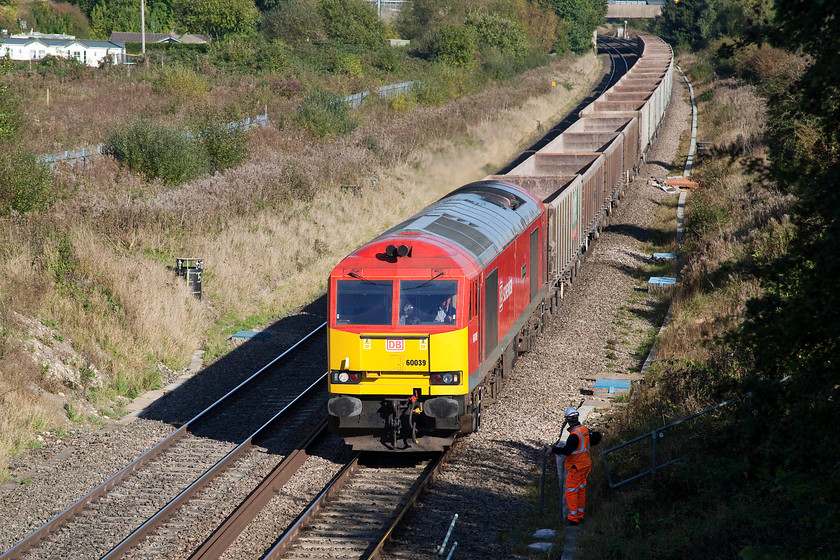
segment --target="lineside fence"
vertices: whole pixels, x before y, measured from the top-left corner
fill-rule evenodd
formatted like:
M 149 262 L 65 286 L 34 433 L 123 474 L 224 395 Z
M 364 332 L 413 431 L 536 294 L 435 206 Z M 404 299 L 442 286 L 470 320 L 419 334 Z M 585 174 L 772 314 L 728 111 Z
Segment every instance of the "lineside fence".
M 707 441 L 707 433 L 711 430 L 714 419 L 712 413 L 741 400 L 746 400 L 747 411 L 752 407 L 753 392 L 749 392 L 744 395 L 732 398 L 620 444 L 602 452 L 601 456 L 608 482 L 612 489 L 648 475 L 655 476 L 656 472 L 668 466 L 686 459 L 692 450 L 706 448 L 702 443 Z M 646 454 L 633 448 L 650 441 L 650 453 Z M 768 381 L 775 387 L 792 379 L 789 375 L 781 379 Z M 609 454 L 619 453 L 612 458 L 612 464 L 607 458 Z
M 52 169 L 60 162 L 65 161 L 73 162 L 75 166 L 80 160 L 84 169 L 89 157 L 96 155 L 101 155 L 105 154 L 107 150 L 107 146 L 103 145 L 99 145 L 91 148 L 83 148 L 79 150 L 67 151 L 41 156 L 40 159 Z M 266 113 L 252 118 L 250 117 L 226 124 L 229 130 L 248 130 L 255 127 L 262 128 L 268 125 L 268 115 Z M 188 136 L 192 136 L 189 132 Z
M 395 98 L 405 94 L 415 87 L 423 83 L 419 81 L 410 81 L 401 83 L 384 86 L 377 88 L 374 92 L 380 99 L 391 98 Z M 364 91 L 344 98 L 344 101 L 352 108 L 358 108 L 370 95 L 371 91 Z

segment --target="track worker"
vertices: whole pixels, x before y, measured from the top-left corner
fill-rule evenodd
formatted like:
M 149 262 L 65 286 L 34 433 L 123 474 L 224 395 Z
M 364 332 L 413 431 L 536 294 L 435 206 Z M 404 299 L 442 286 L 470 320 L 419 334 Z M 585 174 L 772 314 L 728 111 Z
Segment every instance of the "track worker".
M 569 437 L 563 447 L 555 446 L 551 448 L 552 453 L 564 456 L 565 481 L 564 485 L 566 502 L 569 510 L 567 521 L 568 525 L 574 526 L 583 521 L 586 496 L 586 482 L 592 466 L 589 450 L 591 445 L 597 445 L 601 440 L 601 434 L 596 431 L 591 431 L 579 422 L 579 412 L 575 407 L 570 407 L 565 410 L 565 419 L 568 424 Z

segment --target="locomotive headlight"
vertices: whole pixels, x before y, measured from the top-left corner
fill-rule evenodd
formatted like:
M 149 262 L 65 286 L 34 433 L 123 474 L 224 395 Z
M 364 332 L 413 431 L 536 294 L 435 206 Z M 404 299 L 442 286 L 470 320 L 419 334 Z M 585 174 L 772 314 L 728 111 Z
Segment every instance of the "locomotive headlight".
M 430 385 L 457 385 L 460 381 L 460 372 L 441 372 L 437 373 L 433 373 L 430 377 Z
M 335 384 L 356 384 L 360 383 L 362 377 L 360 372 L 350 371 L 352 372 L 342 371 L 337 371 L 333 370 L 331 373 L 331 382 Z

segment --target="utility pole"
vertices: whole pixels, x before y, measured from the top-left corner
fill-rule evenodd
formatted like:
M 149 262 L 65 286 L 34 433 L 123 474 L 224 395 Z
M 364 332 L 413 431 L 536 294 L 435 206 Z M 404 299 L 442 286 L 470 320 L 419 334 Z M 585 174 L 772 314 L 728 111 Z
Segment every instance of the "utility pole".
M 141 53 L 145 56 L 145 0 L 141 0 Z

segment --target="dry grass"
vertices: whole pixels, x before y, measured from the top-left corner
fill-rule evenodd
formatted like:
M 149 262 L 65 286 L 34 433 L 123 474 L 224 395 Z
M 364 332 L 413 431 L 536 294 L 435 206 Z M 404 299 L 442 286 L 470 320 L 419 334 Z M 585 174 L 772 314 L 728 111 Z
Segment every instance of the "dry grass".
M 196 349 L 205 348 L 209 359 L 227 351 L 226 335 L 239 324 L 264 325 L 323 293 L 330 269 L 348 252 L 457 186 L 481 178 L 505 163 L 548 122 L 564 113 L 583 95 L 598 74 L 592 55 L 558 62 L 472 96 L 438 107 L 417 106 L 414 110 L 395 112 L 389 103 L 374 103 L 364 109 L 366 124 L 344 138 L 322 143 L 296 127 L 285 127 L 281 112 L 293 103 L 278 93 L 269 112 L 276 126 L 251 133 L 252 155 L 241 166 L 176 187 L 148 180 L 116 165 L 110 157 L 93 158 L 84 168 L 63 166 L 55 172 L 66 196 L 47 216 L 3 220 L 4 250 L 0 257 L 0 292 L 23 315 L 49 322 L 97 372 L 113 395 L 139 387 L 159 363 L 175 369 L 184 365 Z M 16 83 L 17 88 L 36 93 L 51 83 L 51 103 L 32 112 L 42 123 L 35 144 L 52 149 L 56 138 L 72 137 L 96 143 L 104 128 L 124 122 L 139 113 L 177 120 L 188 111 L 183 102 L 153 94 L 149 82 L 128 82 L 125 75 L 116 73 L 83 81 L 31 76 L 33 83 Z M 176 257 L 204 258 L 203 299 L 197 302 L 173 272 Z M 20 414 L 8 417 L 8 433 L 30 433 L 38 399 L 28 403 L 17 389 L 14 398 Z M 206 102 L 221 104 L 250 87 L 259 88 L 256 80 L 230 85 L 212 81 Z M 111 113 L 100 110 L 115 87 L 125 95 Z M 243 97 L 250 103 L 263 99 L 261 91 Z M 570 89 L 550 87 L 552 80 L 573 85 Z M 341 185 L 362 185 L 357 194 Z M 7 360 L 0 357 L 5 385 Z M 58 116 L 73 107 L 73 114 L 65 120 Z M 85 121 L 95 111 L 104 115 Z
M 13 74 L 7 80 L 11 90 L 22 99 L 26 99 L 28 125 L 23 135 L 24 144 L 37 153 L 52 153 L 105 143 L 109 129 L 131 122 L 139 115 L 164 123 L 180 125 L 186 116 L 200 107 L 215 107 L 238 106 L 246 117 L 261 113 L 267 104 L 285 109 L 290 101 L 272 93 L 265 82 L 253 77 L 242 77 L 233 85 L 225 83 L 222 77 L 200 75 L 192 71 L 166 67 L 162 68 L 116 67 L 105 71 L 87 68 L 75 69 L 67 75 L 49 73 L 42 75 L 34 71 Z

